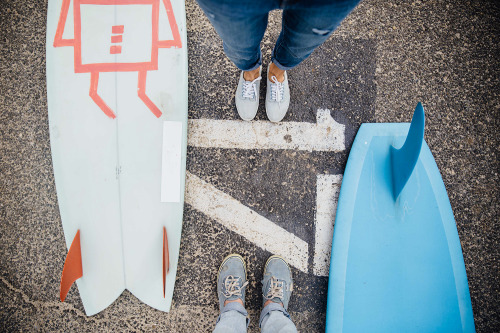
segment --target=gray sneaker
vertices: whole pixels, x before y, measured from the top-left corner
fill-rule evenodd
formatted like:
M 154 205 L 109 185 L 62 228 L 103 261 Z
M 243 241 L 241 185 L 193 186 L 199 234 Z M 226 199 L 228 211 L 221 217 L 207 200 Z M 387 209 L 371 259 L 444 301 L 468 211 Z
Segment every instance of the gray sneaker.
M 285 116 L 287 112 L 289 106 L 290 100 L 290 94 L 287 74 L 285 71 L 284 76 L 284 82 L 279 82 L 275 76 L 271 77 L 270 81 L 267 77 L 267 88 L 265 105 L 266 109 L 266 113 L 268 118 L 271 122 L 278 122 L 282 120 Z M 269 66 L 268 68 L 268 74 L 269 72 Z
M 285 310 L 287 310 L 290 297 L 293 290 L 293 285 L 292 274 L 289 266 L 283 258 L 274 254 L 267 261 L 264 270 L 264 276 L 262 282 L 263 286 L 262 290 L 263 294 L 263 306 L 267 300 L 277 303 L 282 303 Z
M 246 267 L 243 258 L 237 254 L 229 254 L 223 261 L 218 272 L 217 285 L 217 289 L 221 313 L 224 306 L 225 301 L 240 299 L 245 303 L 245 288 L 248 284 L 246 277 Z
M 255 116 L 257 112 L 259 103 L 259 93 L 261 77 L 262 66 L 259 71 L 259 77 L 252 81 L 246 81 L 243 76 L 243 71 L 241 72 L 239 81 L 236 92 L 235 99 L 236 106 L 238 113 L 242 119 L 248 121 L 252 120 Z

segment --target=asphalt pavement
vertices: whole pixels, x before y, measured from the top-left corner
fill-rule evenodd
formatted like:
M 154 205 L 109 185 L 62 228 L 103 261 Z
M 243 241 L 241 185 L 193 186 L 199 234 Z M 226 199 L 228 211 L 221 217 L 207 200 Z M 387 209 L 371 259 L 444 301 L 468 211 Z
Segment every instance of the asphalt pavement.
M 499 210 L 500 46 L 500 6 L 494 1 L 394 1 L 366 0 L 361 3 L 332 36 L 303 63 L 289 72 L 291 105 L 284 122 L 291 126 L 316 125 L 318 110 L 328 110 L 334 121 L 342 125 L 343 148 L 328 151 L 250 146 L 245 148 L 188 146 L 187 172 L 206 183 L 211 193 L 221 194 L 240 211 L 250 210 L 288 237 L 298 237 L 305 257 L 292 267 L 296 287 L 289 305 L 289 311 L 300 332 L 320 332 L 324 331 L 328 277 L 315 267 L 319 248 L 317 243 L 318 175 L 342 175 L 354 136 L 362 122 L 408 122 L 417 103 L 422 102 L 426 112 L 425 138 L 436 160 L 450 198 L 461 242 L 468 279 L 477 332 L 500 332 Z M 180 258 L 172 309 L 168 314 L 150 308 L 126 291 L 107 309 L 92 317 L 86 317 L 77 289 L 73 287 L 64 303 L 59 302 L 59 280 L 65 257 L 66 249 L 58 207 L 51 158 L 47 109 L 45 58 L 47 1 L 0 0 L 0 330 L 40 332 L 134 331 L 211 332 L 218 314 L 216 279 L 218 265 L 228 253 L 237 252 L 247 260 L 250 281 L 246 305 L 252 320 L 248 332 L 258 332 L 258 316 L 261 308 L 260 283 L 264 263 L 272 253 L 265 248 L 266 240 L 250 238 L 244 227 L 229 226 L 220 215 L 196 206 L 196 193 L 187 193 L 192 199 L 185 206 Z M 239 121 L 233 99 L 239 72 L 224 55 L 221 41 L 194 0 L 186 2 L 189 68 L 189 119 L 195 122 L 202 119 Z M 262 47 L 266 67 L 281 26 L 280 11 L 272 11 Z M 255 125 L 266 122 L 263 97 Z M 285 246 L 287 239 L 272 238 L 268 241 Z

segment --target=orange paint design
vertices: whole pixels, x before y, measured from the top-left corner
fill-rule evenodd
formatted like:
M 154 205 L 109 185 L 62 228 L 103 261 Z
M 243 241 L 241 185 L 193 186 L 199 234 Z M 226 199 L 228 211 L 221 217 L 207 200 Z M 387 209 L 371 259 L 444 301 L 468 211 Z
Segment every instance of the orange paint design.
M 70 0 L 63 0 L 62 6 L 57 28 L 53 45 L 54 47 L 73 46 L 74 46 L 74 39 L 64 39 L 62 38 L 66 21 L 69 8 L 70 4 Z
M 168 18 L 170 26 L 173 36 L 173 40 L 158 41 L 157 46 L 161 48 L 169 48 L 173 47 L 177 48 L 181 48 L 182 46 L 180 35 L 175 18 L 172 8 L 170 0 L 163 0 L 164 7 L 166 8 Z
M 122 47 L 120 46 L 114 45 L 110 47 L 110 54 L 120 54 L 122 50 Z
M 124 25 L 118 25 L 116 26 L 112 26 L 112 33 L 115 34 L 123 34 L 124 30 Z
M 139 98 L 143 101 L 153 114 L 158 118 L 162 115 L 162 113 L 159 109 L 149 98 L 146 94 L 146 78 L 147 72 L 145 71 L 140 71 L 138 74 L 138 94 Z
M 115 118 L 115 114 L 106 104 L 97 93 L 98 78 L 100 72 L 116 72 L 137 71 L 139 75 L 138 94 L 141 99 L 156 117 L 160 117 L 162 113 L 159 109 L 149 98 L 146 94 L 145 88 L 147 71 L 158 69 L 158 52 L 159 48 L 181 48 L 182 44 L 180 35 L 170 0 L 67 0 L 63 0 L 53 45 L 55 47 L 74 46 L 74 69 L 75 73 L 91 73 L 91 86 L 89 95 L 107 116 L 111 118 Z M 149 5 L 152 9 L 151 31 L 152 43 L 151 51 L 149 61 L 139 62 L 114 62 L 92 63 L 84 64 L 82 61 L 82 30 L 81 5 L 96 5 L 100 6 L 109 5 L 115 6 L 138 5 Z M 160 1 L 163 5 L 166 11 L 173 38 L 172 40 L 159 40 L 159 19 Z M 73 2 L 74 34 L 74 39 L 62 39 L 71 1 Z M 113 34 L 121 34 L 117 36 L 111 36 L 111 43 L 120 43 L 125 29 L 124 25 L 114 25 L 111 28 Z M 121 46 L 117 45 L 113 45 L 110 49 L 110 54 L 121 54 L 123 50 Z
M 166 280 L 166 276 L 169 272 L 169 258 L 168 241 L 167 232 L 165 227 L 163 227 L 163 294 L 165 299 Z
M 111 36 L 111 43 L 121 43 L 122 41 L 122 37 L 124 36 L 120 35 L 115 35 L 117 36 Z
M 90 82 L 91 80 L 89 95 L 92 99 L 100 108 L 106 115 L 112 119 L 116 118 L 116 115 L 114 113 L 104 101 L 97 93 L 99 74 L 99 72 L 93 72 L 92 74 L 91 72 L 91 77 Z
M 83 276 L 80 240 L 80 230 L 78 230 L 74 238 L 67 255 L 64 266 L 61 278 L 60 287 L 60 300 L 64 301 L 69 290 L 72 284 L 78 279 Z

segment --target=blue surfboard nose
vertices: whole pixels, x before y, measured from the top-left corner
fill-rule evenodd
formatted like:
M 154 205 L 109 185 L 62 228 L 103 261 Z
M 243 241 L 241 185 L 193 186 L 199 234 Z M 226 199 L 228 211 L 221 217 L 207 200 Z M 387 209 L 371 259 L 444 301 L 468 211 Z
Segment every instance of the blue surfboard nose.
M 357 134 L 349 155 L 340 191 L 333 238 L 329 280 L 326 323 L 326 332 L 378 332 L 382 333 L 393 332 L 475 332 L 474 322 L 468 284 L 459 238 L 448 196 L 440 174 L 431 152 L 424 140 L 424 111 L 420 102 L 415 110 L 411 124 L 403 123 L 387 123 L 363 124 Z

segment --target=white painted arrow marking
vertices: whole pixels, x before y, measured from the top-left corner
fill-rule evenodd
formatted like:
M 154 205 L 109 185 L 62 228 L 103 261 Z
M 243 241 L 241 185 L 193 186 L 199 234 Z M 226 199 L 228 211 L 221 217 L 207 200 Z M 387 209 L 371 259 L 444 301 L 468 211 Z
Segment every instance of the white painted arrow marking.
M 338 198 L 342 179 L 342 175 L 317 175 L 317 190 L 316 205 L 315 228 L 315 242 L 313 264 L 313 274 L 319 276 L 329 276 L 329 271 L 330 261 L 332 241 Z
M 275 254 L 282 256 L 291 265 L 305 273 L 308 273 L 308 243 L 272 222 L 241 203 L 235 199 L 194 175 L 186 171 L 186 191 L 185 202 L 223 225 L 230 230 L 239 234 L 263 249 Z
M 273 123 L 269 121 L 245 121 L 202 119 L 188 120 L 188 145 L 196 147 L 211 148 L 244 149 L 290 149 L 310 151 L 330 151 L 337 152 L 345 150 L 345 125 L 339 124 L 332 118 L 328 109 L 318 109 L 317 114 L 317 124 L 298 122 L 287 122 Z

